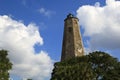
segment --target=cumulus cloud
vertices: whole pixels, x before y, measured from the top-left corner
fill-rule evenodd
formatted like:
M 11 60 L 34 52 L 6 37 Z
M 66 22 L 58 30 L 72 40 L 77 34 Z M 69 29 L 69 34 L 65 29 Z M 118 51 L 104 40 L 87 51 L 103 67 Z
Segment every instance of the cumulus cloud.
M 53 66 L 51 58 L 49 57 L 47 52 L 41 50 L 41 52 L 37 53 L 36 53 L 34 49 L 34 45 L 39 43 L 41 46 L 43 43 L 43 39 L 40 35 L 37 26 L 35 24 L 31 23 L 28 25 L 27 26 L 23 23 L 19 21 L 14 20 L 10 17 L 6 15 L 2 15 L 4 16 L 0 16 L 0 49 L 4 49 L 9 51 L 8 54 L 10 55 L 8 55 L 10 59 L 13 64 L 13 68 L 11 72 L 9 72 L 13 75 L 16 75 L 22 77 L 31 78 L 35 80 L 43 80 L 48 79 L 50 78 L 50 74 Z
M 41 8 L 37 11 L 39 11 L 39 13 L 44 15 L 45 16 L 49 17 L 54 14 L 55 14 L 55 12 L 50 10 L 48 10 L 44 8 Z
M 84 29 L 84 33 L 83 35 L 90 38 L 91 39 L 86 42 L 88 42 L 88 46 L 93 49 L 103 48 L 105 49 L 114 50 L 119 49 L 120 51 L 120 1 L 110 0 L 106 0 L 106 5 L 101 7 L 100 5 L 101 4 L 97 2 L 94 6 L 89 5 L 85 5 L 81 7 L 80 6 L 78 10 L 77 11 L 77 17 L 79 18 L 80 24 L 81 24 L 83 29 Z

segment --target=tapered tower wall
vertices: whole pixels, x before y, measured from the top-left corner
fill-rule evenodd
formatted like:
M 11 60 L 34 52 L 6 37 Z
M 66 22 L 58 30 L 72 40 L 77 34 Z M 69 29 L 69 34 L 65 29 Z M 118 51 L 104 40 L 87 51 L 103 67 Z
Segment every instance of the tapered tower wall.
M 70 13 L 64 21 L 64 32 L 63 39 L 62 52 L 61 61 L 63 61 L 73 57 L 81 56 L 84 55 L 84 50 L 81 36 L 79 28 L 78 18 L 75 17 L 71 14 Z

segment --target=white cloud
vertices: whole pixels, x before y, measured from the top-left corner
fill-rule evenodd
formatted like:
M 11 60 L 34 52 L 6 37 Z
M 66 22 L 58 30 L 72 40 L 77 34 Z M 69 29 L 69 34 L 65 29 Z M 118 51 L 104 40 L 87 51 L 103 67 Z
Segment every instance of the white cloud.
M 101 4 L 97 2 L 95 6 L 87 5 L 83 5 L 85 6 L 79 7 L 79 9 L 77 11 L 77 16 L 79 19 L 80 23 L 84 29 L 85 30 L 84 32 L 84 36 L 90 37 L 90 40 L 88 42 L 89 47 L 93 49 L 103 48 L 106 49 L 112 50 L 119 49 L 120 51 L 120 1 L 110 0 L 106 0 L 106 5 L 101 7 L 99 5 Z
M 95 5 L 96 7 L 100 7 L 100 3 L 98 2 L 96 2 Z
M 5 15 L 4 16 L 0 16 L 0 49 L 4 49 L 9 51 L 9 57 L 13 64 L 13 68 L 11 72 L 11 74 L 16 75 L 21 77 L 32 78 L 35 80 L 45 80 L 46 78 L 49 79 L 51 74 L 50 75 L 53 66 L 51 58 L 50 58 L 46 52 L 41 50 L 41 52 L 40 53 L 36 53 L 34 49 L 34 45 L 37 43 L 39 43 L 41 46 L 43 43 L 43 39 L 40 35 L 36 25 L 32 23 L 27 26 L 22 23 L 22 22 L 11 19 L 9 16 Z
M 55 14 L 55 12 L 50 10 L 46 10 L 45 8 L 41 8 L 37 11 L 39 11 L 39 13 L 44 15 L 45 16 L 49 17 L 54 14 Z

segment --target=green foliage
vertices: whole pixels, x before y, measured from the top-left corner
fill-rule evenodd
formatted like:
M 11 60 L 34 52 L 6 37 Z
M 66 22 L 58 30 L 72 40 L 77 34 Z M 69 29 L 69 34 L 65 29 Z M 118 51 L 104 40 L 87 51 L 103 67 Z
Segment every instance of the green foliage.
M 60 62 L 55 63 L 53 71 L 51 80 L 120 80 L 120 62 L 115 58 L 114 58 L 108 54 L 103 52 L 97 51 L 92 53 L 91 53 L 88 55 L 80 57 L 75 57 L 77 58 L 70 59 L 66 61 Z
M 10 62 L 8 57 L 6 56 L 8 55 L 6 50 L 0 50 L 0 80 L 8 80 L 9 79 L 9 75 L 8 71 L 12 68 L 12 63 Z

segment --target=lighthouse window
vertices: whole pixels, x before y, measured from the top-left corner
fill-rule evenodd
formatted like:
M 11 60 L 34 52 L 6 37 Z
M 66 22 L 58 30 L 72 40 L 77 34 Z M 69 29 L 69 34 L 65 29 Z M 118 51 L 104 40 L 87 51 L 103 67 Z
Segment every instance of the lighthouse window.
M 72 32 L 72 27 L 67 28 L 69 29 L 69 32 Z
M 77 22 L 78 21 L 74 20 L 75 24 L 77 24 Z

